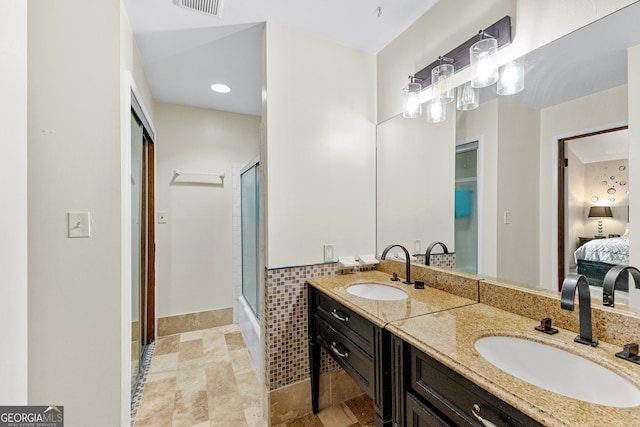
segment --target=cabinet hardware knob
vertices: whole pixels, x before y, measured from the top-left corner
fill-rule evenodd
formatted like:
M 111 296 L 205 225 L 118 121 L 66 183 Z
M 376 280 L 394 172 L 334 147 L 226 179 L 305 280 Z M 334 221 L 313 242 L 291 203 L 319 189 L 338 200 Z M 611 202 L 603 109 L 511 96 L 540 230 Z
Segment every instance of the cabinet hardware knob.
M 484 419 L 479 415 L 480 409 L 479 405 L 475 404 L 474 404 L 472 408 L 472 415 L 479 421 L 480 421 L 483 426 L 490 427 L 497 427 L 495 424 L 489 421 Z
M 333 309 L 331 313 L 333 317 L 343 322 L 348 322 L 349 320 L 349 316 L 342 312 L 338 312 L 338 310 L 337 309 Z

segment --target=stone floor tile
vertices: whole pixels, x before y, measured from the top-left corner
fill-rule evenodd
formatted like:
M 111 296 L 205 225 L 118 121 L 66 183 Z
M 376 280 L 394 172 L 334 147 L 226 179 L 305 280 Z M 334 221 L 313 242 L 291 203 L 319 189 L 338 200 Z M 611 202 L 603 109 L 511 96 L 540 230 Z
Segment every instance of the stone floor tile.
M 178 352 L 179 349 L 180 337 L 179 335 L 170 335 L 172 336 L 162 337 L 157 340 L 154 353 L 154 357 L 157 356 Z
M 189 361 L 190 360 L 202 358 L 204 355 L 203 346 L 203 342 L 202 338 L 192 340 L 180 342 L 179 358 L 179 362 Z
M 346 427 L 358 422 L 358 420 L 348 407 L 341 405 L 336 405 L 322 410 L 318 413 L 318 417 L 325 427 Z

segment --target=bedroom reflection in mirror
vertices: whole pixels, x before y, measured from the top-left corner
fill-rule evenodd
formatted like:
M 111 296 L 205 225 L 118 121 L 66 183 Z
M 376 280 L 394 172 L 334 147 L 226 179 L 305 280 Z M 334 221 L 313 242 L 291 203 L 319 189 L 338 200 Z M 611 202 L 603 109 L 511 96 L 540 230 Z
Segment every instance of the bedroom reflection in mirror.
M 576 273 L 585 275 L 589 281 L 592 298 L 601 299 L 603 279 L 608 270 L 615 265 L 629 265 L 628 219 L 629 193 L 630 184 L 628 170 L 629 148 L 628 131 L 626 126 L 605 131 L 576 136 L 559 141 L 559 152 L 564 152 L 564 182 L 564 192 L 559 187 L 559 205 L 565 221 L 559 221 L 559 242 L 564 241 L 564 245 L 560 245 L 559 261 L 564 264 L 559 269 L 559 279 L 569 273 Z M 624 304 L 628 302 L 628 286 L 625 280 L 618 289 L 620 302 Z

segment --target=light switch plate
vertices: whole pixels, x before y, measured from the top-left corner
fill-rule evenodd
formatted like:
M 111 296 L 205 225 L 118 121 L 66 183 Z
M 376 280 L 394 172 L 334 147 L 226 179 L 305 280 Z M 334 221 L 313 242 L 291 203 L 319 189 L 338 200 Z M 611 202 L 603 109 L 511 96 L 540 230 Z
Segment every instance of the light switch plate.
M 158 214 L 158 224 L 166 224 L 167 222 L 167 212 L 163 211 L 159 211 Z
M 418 253 L 422 251 L 421 246 L 421 240 L 417 239 L 418 240 L 414 240 L 414 253 Z
M 91 233 L 90 226 L 90 212 L 67 212 L 68 220 L 68 238 L 77 238 L 90 237 Z

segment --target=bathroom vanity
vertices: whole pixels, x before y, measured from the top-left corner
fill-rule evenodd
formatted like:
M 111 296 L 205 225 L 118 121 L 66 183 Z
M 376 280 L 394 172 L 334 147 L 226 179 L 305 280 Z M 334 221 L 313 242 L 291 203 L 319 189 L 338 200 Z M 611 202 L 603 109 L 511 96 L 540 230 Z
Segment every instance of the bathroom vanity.
M 376 426 L 391 426 L 391 388 L 389 367 L 390 334 L 363 317 L 309 285 L 308 290 L 309 316 L 309 343 L 312 391 L 312 404 L 314 413 L 318 413 L 320 365 L 320 347 L 324 348 L 373 400 L 376 412 L 375 419 Z
M 578 313 L 561 312 L 557 295 L 539 295 L 534 291 L 518 290 L 477 279 L 478 298 L 473 300 L 428 287 L 423 290 L 415 290 L 412 286 L 390 283 L 388 273 L 374 271 L 347 276 L 330 276 L 308 280 L 309 310 L 309 337 L 313 410 L 318 411 L 321 347 L 339 363 L 375 402 L 375 425 L 396 427 L 465 425 L 472 426 L 571 426 L 640 425 L 640 403 L 623 404 L 618 407 L 586 401 L 549 391 L 508 373 L 493 365 L 476 350 L 473 344 L 485 337 L 503 336 L 541 343 L 587 359 L 614 372 L 635 388 L 640 387 L 640 366 L 615 358 L 620 347 L 601 341 L 597 348 L 574 343 L 575 331 L 560 328 L 557 334 L 550 336 L 534 330 L 539 321 L 483 303 L 497 297 L 504 302 L 504 292 L 524 292 L 509 299 L 513 304 L 543 305 L 538 298 L 548 298 L 551 304 L 543 308 L 555 319 L 571 323 Z M 352 295 L 347 290 L 350 286 L 364 282 L 375 282 L 398 288 L 409 295 L 400 301 L 378 301 Z M 638 321 L 636 314 L 622 319 L 606 319 L 613 324 L 620 321 L 635 325 Z M 541 360 L 538 369 L 545 369 L 553 364 L 554 360 Z M 595 306 L 594 310 L 609 315 L 610 310 Z M 598 387 L 595 395 L 608 394 Z M 583 376 L 590 377 L 593 373 L 587 368 Z M 562 378 L 564 370 L 560 365 L 558 376 Z M 456 282 L 452 272 L 449 283 Z

